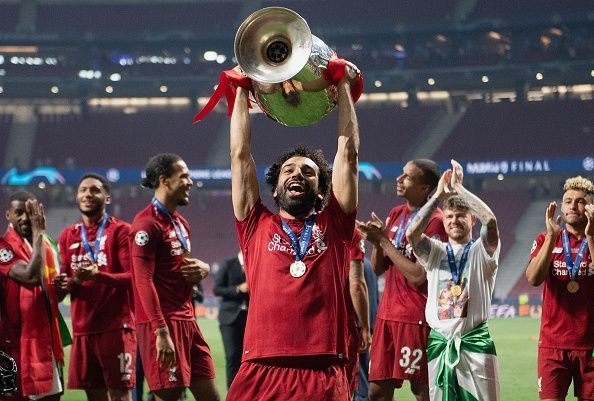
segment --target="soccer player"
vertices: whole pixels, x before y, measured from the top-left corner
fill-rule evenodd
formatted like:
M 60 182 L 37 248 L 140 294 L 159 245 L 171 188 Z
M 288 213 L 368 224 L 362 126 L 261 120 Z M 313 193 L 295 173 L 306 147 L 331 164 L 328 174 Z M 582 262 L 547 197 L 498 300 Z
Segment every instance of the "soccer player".
M 385 289 L 381 298 L 375 325 L 370 355 L 369 390 L 369 400 L 374 401 L 389 401 L 393 399 L 394 389 L 402 387 L 404 380 L 410 381 L 411 390 L 418 401 L 428 401 L 429 395 L 426 352 L 429 330 L 424 313 L 427 296 L 426 276 L 423 268 L 417 261 L 405 236 L 406 229 L 435 188 L 439 180 L 439 171 L 435 162 L 424 159 L 410 160 L 404 167 L 403 172 L 396 180 L 396 194 L 407 202 L 394 207 L 390 212 L 385 224 L 373 213 L 371 221 L 364 223 L 358 222 L 357 227 L 372 244 L 372 266 L 377 275 L 385 274 Z M 445 240 L 446 236 L 443 226 L 441 210 L 436 208 L 424 233 L 428 236 Z
M 571 382 L 574 384 L 574 395 L 581 400 L 594 400 L 594 359 L 592 355 L 594 344 L 594 268 L 591 255 L 594 250 L 594 211 L 591 205 L 594 198 L 594 184 L 590 181 L 580 176 L 566 179 L 561 206 L 561 216 L 556 216 L 557 202 L 551 202 L 547 208 L 545 216 L 546 230 L 538 235 L 533 244 L 527 269 L 526 276 L 530 284 L 538 286 L 544 283 L 543 292 L 541 325 L 538 350 L 538 386 L 540 400 L 564 400 Z M 592 244 L 588 252 L 588 241 Z
M 345 68 L 345 77 L 338 84 L 338 146 L 331 179 L 327 163 L 322 153 L 300 146 L 280 156 L 267 173 L 266 181 L 279 208 L 279 213 L 273 214 L 261 202 L 255 164 L 252 157 L 247 92 L 238 87 L 231 123 L 230 144 L 231 148 L 232 198 L 238 236 L 245 262 L 247 280 L 250 293 L 250 303 L 244 343 L 243 362 L 227 396 L 228 401 L 295 401 L 300 400 L 322 401 L 349 400 L 349 390 L 344 368 L 347 350 L 346 339 L 346 268 L 348 261 L 347 247 L 353 237 L 357 200 L 359 135 L 358 125 L 351 93 L 351 83 L 358 78 L 358 70 L 349 63 Z
M 75 200 L 82 214 L 80 222 L 64 229 L 59 241 L 61 272 L 68 277 L 67 287 L 71 297 L 71 314 L 73 330 L 73 341 L 68 372 L 68 388 L 85 390 L 88 401 L 100 401 L 109 399 L 113 401 L 131 400 L 131 390 L 135 382 L 136 339 L 133 311 L 130 270 L 129 247 L 130 225 L 110 215 L 105 211 L 110 202 L 110 189 L 108 181 L 101 175 L 87 173 L 80 178 Z
M 426 307 L 426 318 L 431 328 L 427 351 L 431 401 L 452 400 L 499 401 L 499 385 L 498 364 L 494 344 L 489 333 L 487 321 L 490 312 L 491 300 L 497 272 L 500 247 L 499 235 L 496 218 L 488 206 L 463 186 L 463 169 L 457 162 L 452 160 L 453 171 L 448 169 L 442 176 L 435 193 L 421 209 L 407 231 L 407 237 L 419 261 L 427 271 L 428 295 Z M 440 201 L 443 201 L 443 222 L 448 238 L 447 242 L 431 238 L 423 233 Z M 480 239 L 473 240 L 471 231 L 477 217 L 482 225 Z
M 347 302 L 348 336 L 348 362 L 346 366 L 346 372 L 352 399 L 359 386 L 359 353 L 364 353 L 368 351 L 371 343 L 371 334 L 369 320 L 369 301 L 367 284 L 365 280 L 364 269 L 365 243 L 359 232 L 355 230 L 352 240 L 347 250 L 350 256 L 348 263 L 348 293 L 346 297 Z
M 142 182 L 143 186 L 154 190 L 154 196 L 150 204 L 135 216 L 131 229 L 131 246 L 132 271 L 137 327 L 138 345 L 148 386 L 158 400 L 177 401 L 185 388 L 189 388 L 197 400 L 211 401 L 219 399 L 214 380 L 215 374 L 210 351 L 197 325 L 191 300 L 193 287 L 206 277 L 210 269 L 209 265 L 191 256 L 190 231 L 189 223 L 177 212 L 177 207 L 189 204 L 189 193 L 192 183 L 187 165 L 178 155 L 166 153 L 150 157 L 146 169 L 146 176 Z
M 7 316 L 3 317 L 9 324 L 2 324 L 10 331 L 2 333 L 2 337 L 8 337 L 9 343 L 4 341 L 5 350 L 17 361 L 19 374 L 17 386 L 18 394 L 12 399 L 17 400 L 27 399 L 50 401 L 59 401 L 63 388 L 61 374 L 64 354 L 58 320 L 57 296 L 52 280 L 57 275 L 58 263 L 58 253 L 55 245 L 45 233 L 45 217 L 43 205 L 37 201 L 34 195 L 25 191 L 18 191 L 9 196 L 9 205 L 6 215 L 9 224 L 5 236 L 0 239 L 0 272 L 4 277 L 6 284 L 3 303 L 5 304 Z

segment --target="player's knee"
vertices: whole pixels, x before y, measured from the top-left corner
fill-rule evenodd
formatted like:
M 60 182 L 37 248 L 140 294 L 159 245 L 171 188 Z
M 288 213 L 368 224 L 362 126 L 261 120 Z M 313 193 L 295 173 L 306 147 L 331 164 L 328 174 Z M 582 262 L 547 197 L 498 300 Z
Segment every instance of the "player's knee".
M 390 401 L 391 397 L 386 399 L 388 390 L 387 383 L 370 382 L 368 389 L 368 397 L 370 401 Z
M 108 392 L 110 401 L 132 401 L 131 391 L 127 389 L 126 390 L 118 389 L 109 389 Z

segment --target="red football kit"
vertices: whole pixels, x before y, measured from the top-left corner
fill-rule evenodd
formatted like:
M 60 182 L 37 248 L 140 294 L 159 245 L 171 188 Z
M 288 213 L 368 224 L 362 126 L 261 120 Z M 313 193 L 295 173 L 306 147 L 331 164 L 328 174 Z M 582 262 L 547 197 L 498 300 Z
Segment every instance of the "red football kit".
M 584 256 L 580 264 L 575 281 L 579 287 L 576 292 L 570 292 L 568 285 L 571 280 L 568 273 L 561 232 L 555 240 L 551 262 L 543 287 L 542 311 L 538 358 L 539 395 L 541 399 L 552 398 L 565 398 L 569 385 L 573 379 L 575 396 L 585 399 L 594 399 L 594 359 L 592 355 L 594 348 L 594 268 L 591 255 L 586 247 Z M 572 234 L 568 233 L 572 261 L 575 260 L 582 241 Z M 531 259 L 537 255 L 545 240 L 546 232 L 542 232 L 536 238 L 532 246 Z
M 18 262 L 29 263 L 32 252 L 31 245 L 9 226 L 4 237 L 0 239 L 0 274 L 4 283 L 3 312 L 0 336 L 0 346 L 16 360 L 19 373 L 17 381 L 18 393 L 15 397 L 6 399 L 21 399 L 23 395 L 27 396 L 46 395 L 56 390 L 54 374 L 58 373 L 54 368 L 56 364 L 62 365 L 64 355 L 58 323 L 57 297 L 51 280 L 56 272 L 58 255 L 54 245 L 48 237 L 44 237 L 43 248 L 46 264 L 42 269 L 45 291 L 41 285 L 27 285 L 19 283 L 8 277 L 10 270 Z M 51 309 L 51 319 L 48 313 L 48 302 Z
M 360 337 L 357 318 L 356 314 L 350 293 L 350 283 L 347 281 L 345 297 L 347 302 L 348 332 L 347 342 L 348 346 L 348 362 L 346 366 L 346 372 L 349 383 L 349 387 L 351 391 L 356 391 L 358 387 L 358 371 L 359 363 L 358 352 L 360 341 Z M 355 229 L 352 240 L 347 249 L 349 256 L 347 260 L 347 278 L 350 271 L 350 261 L 357 261 L 364 262 L 365 248 L 364 241 L 358 231 Z
M 425 320 L 425 307 L 427 296 L 427 282 L 423 283 L 420 287 L 413 286 L 391 261 L 386 256 L 384 264 L 388 266 L 385 275 L 385 289 L 381 298 L 374 330 L 374 336 L 370 353 L 370 366 L 369 381 L 376 381 L 392 379 L 396 381 L 396 387 L 401 387 L 403 380 L 407 380 L 422 383 L 428 383 L 426 352 L 428 335 L 430 330 Z M 410 261 L 417 262 L 412 249 L 406 238 L 405 232 L 413 214 L 404 203 L 393 208 L 388 215 L 386 226 L 389 231 L 388 237 L 394 244 Z M 424 232 L 425 235 L 447 241 L 441 210 L 437 209 L 433 214 L 427 227 Z M 413 359 L 412 355 L 422 355 Z
M 102 218 L 98 223 L 85 227 L 86 242 L 94 256 L 90 256 L 83 239 L 82 222 L 64 229 L 59 240 L 61 271 L 71 278 L 77 269 L 91 267 L 96 256 L 97 273 L 92 281 L 86 281 L 80 284 L 70 281 L 71 307 L 73 334 L 73 343 L 70 357 L 68 387 L 72 389 L 82 389 L 103 388 L 118 389 L 133 388 L 135 383 L 136 334 L 134 332 L 134 322 L 130 272 L 129 241 L 130 225 L 109 215 L 105 224 Z M 101 238 L 97 242 L 97 235 L 103 226 Z
M 177 237 L 175 225 L 168 216 L 159 211 L 155 205 L 151 204 L 136 215 L 131 227 L 130 244 L 131 250 L 133 285 L 137 323 L 137 331 L 139 348 L 147 381 L 151 390 L 180 387 L 188 387 L 191 381 L 214 378 L 214 367 L 209 349 L 197 325 L 191 300 L 192 292 L 192 285 L 186 282 L 181 272 L 184 256 L 183 242 Z M 168 326 L 176 351 L 176 364 L 174 368 L 165 370 L 157 366 L 154 329 Z M 172 217 L 189 247 L 190 243 L 190 231 L 188 222 L 176 211 Z
M 280 216 L 271 212 L 258 200 L 244 220 L 236 222 L 236 228 L 244 257 L 247 280 L 250 291 L 250 307 L 245 334 L 243 362 L 226 398 L 234 401 L 249 400 L 276 400 L 281 395 L 284 400 L 318 399 L 338 400 L 348 396 L 348 386 L 343 366 L 347 353 L 347 324 L 345 290 L 347 284 L 346 265 L 348 257 L 347 247 L 352 239 L 356 213 L 345 214 L 332 193 L 328 205 L 315 216 L 312 232 L 303 260 L 304 268 L 295 269 L 296 256 L 289 236 L 283 229 Z M 285 220 L 291 231 L 300 239 L 305 222 L 299 219 Z M 274 377 L 287 379 L 287 383 L 297 383 L 290 389 L 281 390 L 274 382 Z M 310 382 L 302 379 L 315 374 L 324 376 L 325 380 Z M 321 393 L 326 398 L 317 398 Z

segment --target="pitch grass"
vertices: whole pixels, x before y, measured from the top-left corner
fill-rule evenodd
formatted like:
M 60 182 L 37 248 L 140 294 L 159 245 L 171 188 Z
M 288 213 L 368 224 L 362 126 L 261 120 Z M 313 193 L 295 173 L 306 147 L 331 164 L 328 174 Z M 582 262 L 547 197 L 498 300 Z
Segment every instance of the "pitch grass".
M 525 401 L 538 400 L 536 366 L 537 342 L 540 320 L 528 318 L 518 318 L 514 319 L 494 319 L 489 322 L 491 333 L 496 345 L 500 367 L 501 393 L 501 401 Z M 199 325 L 212 351 L 215 364 L 218 387 L 223 400 L 226 393 L 224 353 L 217 321 L 201 319 Z M 395 399 L 399 401 L 415 401 L 406 382 L 404 387 L 396 391 Z M 62 400 L 69 401 L 82 401 L 86 399 L 83 391 L 67 390 Z M 66 347 L 66 354 L 67 362 L 70 349 Z M 192 396 L 188 393 L 188 399 L 193 400 Z M 573 394 L 571 389 L 569 394 Z

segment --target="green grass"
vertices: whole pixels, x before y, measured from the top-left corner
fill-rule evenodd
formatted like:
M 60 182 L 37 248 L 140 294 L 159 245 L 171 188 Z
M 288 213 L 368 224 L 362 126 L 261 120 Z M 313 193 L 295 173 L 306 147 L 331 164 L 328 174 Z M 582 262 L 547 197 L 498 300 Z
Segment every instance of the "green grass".
M 494 319 L 489 322 L 491 333 L 496 345 L 500 367 L 501 401 L 523 401 L 538 400 L 537 387 L 536 361 L 537 353 L 537 342 L 540 320 L 528 318 L 518 318 L 514 319 Z M 222 398 L 226 394 L 224 356 L 223 348 L 217 321 L 200 319 L 199 325 L 211 349 L 213 355 L 217 377 L 217 384 Z M 406 383 L 403 388 L 396 391 L 395 398 L 399 401 L 415 401 Z M 79 391 L 67 390 L 62 400 L 69 401 L 81 401 L 85 400 L 84 392 Z M 66 350 L 67 359 L 69 354 L 69 346 Z M 190 395 L 189 399 L 194 400 Z M 571 389 L 569 394 L 573 394 Z

